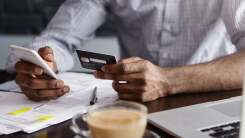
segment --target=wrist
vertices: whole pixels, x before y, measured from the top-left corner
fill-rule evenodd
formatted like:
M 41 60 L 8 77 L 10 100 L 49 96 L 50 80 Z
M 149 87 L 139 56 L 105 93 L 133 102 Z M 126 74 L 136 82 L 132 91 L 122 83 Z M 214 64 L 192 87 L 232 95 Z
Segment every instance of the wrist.
M 166 68 L 168 69 L 163 68 L 162 71 L 163 76 L 166 78 L 166 82 L 168 86 L 168 95 L 172 95 L 180 93 L 184 93 L 184 92 L 188 91 L 189 88 L 191 84 L 190 79 L 191 81 L 192 72 L 188 71 L 188 67 L 180 67 L 176 68 Z

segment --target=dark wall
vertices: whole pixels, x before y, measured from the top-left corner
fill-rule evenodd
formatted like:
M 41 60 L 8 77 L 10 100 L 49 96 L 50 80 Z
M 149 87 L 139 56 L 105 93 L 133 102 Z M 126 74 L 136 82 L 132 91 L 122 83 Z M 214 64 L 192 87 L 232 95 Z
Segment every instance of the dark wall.
M 0 34 L 34 34 L 34 35 L 38 34 L 44 29 L 59 7 L 65 0 L 0 0 Z M 107 21 L 101 28 L 97 29 L 99 30 L 95 33 L 100 36 L 108 36 L 115 35 L 115 23 L 112 17 L 110 16 L 109 16 Z

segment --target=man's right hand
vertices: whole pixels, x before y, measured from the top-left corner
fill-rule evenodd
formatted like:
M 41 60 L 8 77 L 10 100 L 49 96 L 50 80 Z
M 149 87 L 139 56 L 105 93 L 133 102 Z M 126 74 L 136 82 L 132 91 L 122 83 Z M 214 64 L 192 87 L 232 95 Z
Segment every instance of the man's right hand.
M 69 92 L 70 89 L 68 85 L 67 87 L 62 80 L 49 79 L 48 80 L 46 75 L 44 74 L 44 70 L 40 67 L 31 63 L 23 61 L 18 61 L 20 62 L 16 63 L 15 67 L 17 74 L 16 78 L 16 82 L 20 87 L 24 94 L 30 99 L 36 101 L 48 100 L 55 99 Z M 57 68 L 56 64 L 54 60 L 54 55 L 52 49 L 48 47 L 40 48 L 38 52 L 40 55 L 55 72 Z

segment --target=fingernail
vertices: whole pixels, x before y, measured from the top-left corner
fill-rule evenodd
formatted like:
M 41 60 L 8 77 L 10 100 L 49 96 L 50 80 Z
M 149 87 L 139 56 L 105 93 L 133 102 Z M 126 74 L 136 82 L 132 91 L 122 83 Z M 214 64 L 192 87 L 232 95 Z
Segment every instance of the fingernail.
M 56 87 L 59 88 L 63 86 L 63 82 L 59 81 L 56 83 Z
M 104 72 L 106 72 L 107 69 L 106 66 L 104 66 L 100 69 Z
M 94 73 L 94 77 L 97 78 L 98 78 L 98 74 L 96 70 Z
M 46 56 L 45 54 L 45 59 L 51 61 L 53 60 L 53 55 L 51 54 L 47 54 Z
M 41 75 L 43 72 L 44 71 L 40 68 L 35 68 L 34 71 L 36 75 Z
M 67 92 L 65 93 L 69 92 L 69 87 L 64 87 L 63 90 L 63 92 Z

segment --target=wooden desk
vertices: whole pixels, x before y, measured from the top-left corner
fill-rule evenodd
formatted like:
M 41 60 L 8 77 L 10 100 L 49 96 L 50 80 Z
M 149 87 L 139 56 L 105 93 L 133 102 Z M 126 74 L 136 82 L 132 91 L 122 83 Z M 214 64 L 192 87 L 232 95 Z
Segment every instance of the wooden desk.
M 150 113 L 181 107 L 200 103 L 219 100 L 228 98 L 241 95 L 241 91 L 239 90 L 237 91 L 217 92 L 198 94 L 184 94 L 166 97 L 155 101 L 144 104 L 148 107 Z M 15 137 L 22 138 L 73 138 L 74 136 L 73 132 L 69 129 L 69 127 L 71 123 L 70 119 L 69 121 L 64 122 L 57 125 L 52 126 L 34 133 L 32 134 L 26 134 L 22 132 L 17 133 L 10 135 L 5 136 L 1 136 L 1 138 L 17 138 Z M 158 133 L 159 135 L 164 136 L 168 138 L 171 138 L 172 136 L 165 133 L 160 130 L 149 124 L 148 129 L 152 130 Z M 13 78 L 13 76 L 9 76 L 8 74 L 1 72 L 0 73 L 0 79 L 4 79 L 9 80 L 9 78 Z

